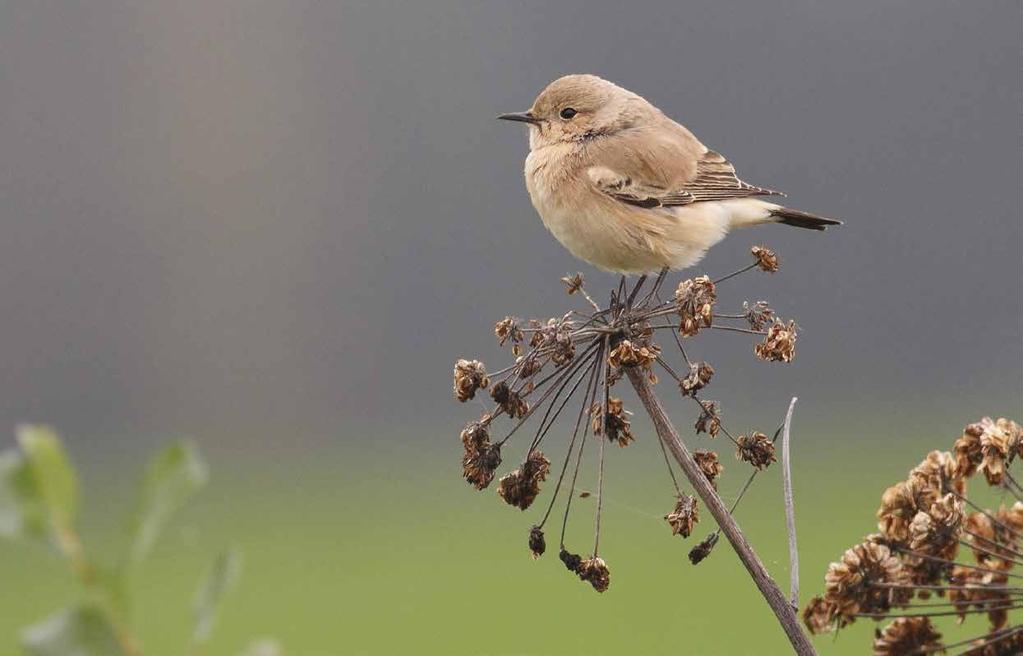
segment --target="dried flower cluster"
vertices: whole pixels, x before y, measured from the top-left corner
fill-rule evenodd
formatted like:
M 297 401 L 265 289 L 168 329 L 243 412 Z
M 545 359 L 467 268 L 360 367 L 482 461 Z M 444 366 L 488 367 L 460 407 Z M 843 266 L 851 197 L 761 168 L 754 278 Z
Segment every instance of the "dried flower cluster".
M 712 484 L 716 489 L 716 480 L 723 472 L 725 468 L 721 465 L 715 452 L 699 449 L 693 452 L 694 459 L 704 475 Z
M 710 382 L 714 374 L 714 370 L 712 366 L 705 362 L 698 362 L 691 365 L 689 374 L 680 381 L 680 388 L 683 395 L 695 397 L 697 392 L 706 387 Z
M 779 261 L 775 252 L 765 246 L 757 246 L 751 247 L 751 253 L 755 259 L 758 267 L 763 271 L 773 273 L 779 271 Z
M 783 362 L 787 363 L 792 361 L 795 351 L 795 344 L 797 336 L 797 325 L 792 321 L 785 323 L 776 320 L 769 329 L 763 341 L 754 347 L 756 356 L 763 360 Z
M 695 524 L 699 521 L 697 501 L 694 496 L 682 494 L 678 497 L 673 511 L 665 516 L 665 519 L 671 527 L 673 535 L 680 535 L 684 538 L 689 537 Z
M 828 632 L 852 623 L 859 617 L 894 620 L 875 634 L 873 654 L 880 656 L 939 652 L 955 646 L 972 656 L 996 656 L 1023 653 L 1023 622 L 1011 622 L 1010 612 L 1023 607 L 1023 589 L 1010 582 L 1021 577 L 1012 570 L 1023 562 L 1023 489 L 1011 471 L 1011 466 L 1023 452 L 1023 429 L 1012 420 L 985 418 L 966 427 L 949 452 L 932 451 L 906 478 L 885 490 L 877 513 L 879 533 L 867 536 L 862 543 L 847 550 L 840 561 L 831 564 L 825 576 L 825 593 L 811 600 L 802 613 L 805 624 L 814 633 Z M 930 617 L 948 614 L 950 607 L 960 623 L 977 614 L 986 615 L 989 627 L 985 634 L 943 645 L 942 636 L 931 624 Z M 969 495 L 968 481 L 979 472 L 987 486 L 1016 500 L 1011 506 L 990 510 Z
M 775 461 L 775 449 L 773 441 L 764 434 L 754 431 L 747 435 L 740 435 L 737 440 L 736 458 L 747 462 L 759 470 L 765 468 Z
M 478 490 L 483 490 L 490 484 L 501 461 L 500 445 L 491 444 L 486 420 L 476 422 L 470 422 L 461 433 L 464 450 L 462 462 L 464 478 Z
M 716 302 L 716 286 L 707 275 L 682 281 L 677 288 L 675 296 L 677 311 L 681 319 L 680 332 L 683 337 L 690 337 L 698 333 L 701 328 L 711 326 L 713 321 L 713 309 Z
M 490 383 L 484 364 L 477 360 L 458 359 L 455 364 L 454 373 L 454 394 L 458 401 L 465 402 L 474 398 L 477 390 L 487 388 Z
M 525 462 L 518 468 L 502 477 L 498 484 L 498 493 L 505 502 L 522 510 L 526 510 L 534 501 L 540 490 L 540 483 L 545 480 L 550 466 L 550 462 L 541 451 L 537 450 L 530 453 Z
M 752 334 L 764 341 L 756 347 L 758 358 L 788 362 L 794 354 L 795 323 L 780 321 L 764 301 L 744 302 L 740 311 L 718 312 L 718 285 L 749 270 L 777 271 L 779 258 L 769 249 L 760 245 L 751 249 L 752 263 L 717 280 L 704 275 L 681 280 L 670 300 L 661 299 L 667 271 L 658 276 L 651 289 L 643 289 L 644 276 L 630 290 L 623 279 L 603 309 L 588 295 L 582 273 L 563 277 L 566 293 L 583 298 L 590 308 L 543 320 L 524 320 L 509 314 L 495 324 L 493 332 L 499 345 L 510 349 L 514 363 L 492 372 L 479 360 L 459 359 L 454 367 L 454 395 L 461 403 L 477 398 L 478 391 L 486 389 L 493 403 L 478 420 L 469 422 L 460 433 L 463 445 L 462 468 L 465 481 L 480 491 L 493 483 L 509 441 L 528 420 L 537 421 L 522 464 L 499 478 L 496 493 L 509 505 L 526 511 L 534 504 L 551 473 L 551 462 L 541 449 L 569 402 L 576 399 L 578 410 L 567 413 L 570 425 L 567 449 L 542 518 L 530 527 L 527 547 L 535 559 L 547 551 L 544 528 L 563 487 L 564 518 L 558 552 L 564 566 L 602 593 L 610 584 L 610 571 L 598 552 L 604 480 L 605 446 L 610 442 L 624 448 L 636 440 L 630 413 L 614 389 L 627 372 L 641 370 L 652 385 L 662 371 L 673 378 L 681 397 L 697 403 L 694 431 L 715 438 L 723 435 L 736 446 L 738 457 L 751 465 L 750 477 L 774 461 L 774 441 L 759 431 L 735 438 L 724 426 L 718 402 L 701 398 L 716 373 L 710 363 L 691 359 L 683 342 L 706 329 Z M 564 531 L 574 499 L 576 507 L 595 503 L 597 512 L 593 551 L 584 556 L 566 550 Z M 695 496 L 684 493 L 666 452 L 665 458 L 677 501 L 674 509 L 665 516 L 674 534 L 689 538 L 699 516 Z M 589 491 L 576 494 L 578 473 L 585 448 L 597 450 L 597 485 L 591 502 Z M 702 473 L 715 486 L 724 469 L 714 451 L 696 450 L 694 456 Z M 710 554 L 720 535 L 716 530 L 689 551 L 690 561 L 698 563 Z M 676 347 L 682 363 L 670 363 L 656 337 L 666 334 Z M 498 440 L 491 436 L 500 421 L 511 420 L 511 425 Z
M 592 427 L 594 435 L 606 435 L 608 440 L 616 443 L 623 448 L 632 443 L 635 439 L 631 431 L 631 423 L 628 418 L 632 413 L 624 408 L 622 401 L 618 398 L 610 398 L 603 408 L 598 404 L 591 407 Z

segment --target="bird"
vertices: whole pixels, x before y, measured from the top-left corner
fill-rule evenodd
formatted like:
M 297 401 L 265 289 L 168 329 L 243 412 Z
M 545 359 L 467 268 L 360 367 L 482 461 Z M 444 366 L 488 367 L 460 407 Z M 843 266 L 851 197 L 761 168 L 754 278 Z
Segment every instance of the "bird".
M 735 228 L 773 223 L 820 231 L 842 222 L 769 202 L 763 197 L 784 196 L 781 192 L 740 181 L 732 164 L 721 154 L 708 148 L 688 130 L 641 96 L 593 74 L 571 74 L 554 80 L 540 92 L 528 111 L 500 114 L 498 119 L 527 123 L 529 130 L 529 151 L 524 168 L 525 182 L 532 203 L 547 229 L 572 255 L 606 271 L 622 274 L 641 274 L 684 269 L 698 263 L 709 250 Z

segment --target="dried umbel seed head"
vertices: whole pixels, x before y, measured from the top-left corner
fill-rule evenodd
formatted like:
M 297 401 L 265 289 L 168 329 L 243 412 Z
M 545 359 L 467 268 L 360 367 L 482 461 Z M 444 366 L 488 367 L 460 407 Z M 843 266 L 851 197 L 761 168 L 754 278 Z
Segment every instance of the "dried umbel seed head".
M 826 601 L 822 596 L 816 596 L 812 598 L 803 611 L 802 616 L 803 622 L 812 634 L 819 634 L 831 632 L 836 628 L 837 612 L 837 607 L 833 603 Z
M 689 537 L 695 524 L 698 522 L 698 508 L 696 498 L 690 495 L 679 495 L 674 510 L 664 517 L 671 527 L 673 535 L 680 535 L 684 538 Z
M 562 277 L 561 280 L 566 286 L 566 290 L 567 294 L 572 295 L 580 291 L 584 285 L 584 277 L 581 272 L 577 272 L 575 275 Z
M 546 546 L 544 533 L 540 527 L 536 525 L 531 527 L 528 540 L 528 545 L 533 559 L 535 560 L 545 553 Z
M 486 421 L 468 423 L 461 433 L 464 450 L 462 461 L 464 479 L 479 490 L 483 490 L 490 484 L 501 461 L 500 446 L 490 444 L 488 425 Z
M 575 356 L 576 350 L 572 337 L 573 323 L 566 317 L 549 319 L 546 324 L 534 321 L 530 322 L 531 328 L 535 331 L 530 341 L 530 347 L 548 349 L 551 360 L 555 365 L 560 366 L 572 361 Z
M 706 362 L 699 362 L 690 364 L 690 372 L 686 377 L 682 378 L 679 384 L 681 392 L 685 396 L 695 397 L 698 391 L 701 390 L 709 384 L 715 372 L 712 366 Z
M 583 560 L 578 554 L 571 553 L 562 547 L 559 553 L 559 558 L 570 572 L 579 574 L 582 566 Z
M 608 589 L 610 581 L 610 572 L 603 559 L 595 556 L 581 562 L 577 573 L 582 580 L 589 582 L 596 591 L 602 593 Z
M 845 622 L 852 623 L 859 613 L 884 615 L 895 605 L 905 605 L 913 593 L 907 586 L 911 584 L 909 573 L 904 569 L 900 560 L 892 554 L 887 546 L 871 542 L 864 542 L 847 550 L 840 561 L 831 564 L 825 577 L 825 599 L 834 604 Z
M 519 355 L 520 345 L 524 340 L 525 335 L 522 329 L 520 320 L 515 317 L 507 316 L 495 324 L 494 333 L 502 347 L 509 340 L 512 342 L 515 355 Z
M 966 426 L 960 438 L 954 443 L 953 450 L 956 461 L 956 475 L 963 477 L 969 477 L 973 475 L 982 461 L 983 457 L 980 437 L 984 432 L 984 426 L 978 422 Z
M 524 380 L 533 377 L 543 369 L 543 362 L 534 355 L 526 355 L 518 358 L 516 363 L 518 367 L 518 377 Z
M 693 565 L 697 565 L 710 555 L 719 538 L 719 534 L 715 532 L 710 535 L 690 550 L 688 557 Z
M 676 310 L 680 317 L 680 332 L 683 337 L 689 337 L 697 334 L 702 327 L 709 327 L 713 320 L 713 307 L 716 301 L 716 294 L 715 285 L 707 275 L 681 281 L 677 289 L 675 295 Z
M 754 346 L 756 356 L 762 360 L 790 363 L 794 356 L 798 328 L 793 320 L 786 323 L 775 321 L 762 341 Z
M 490 443 L 489 428 L 489 416 L 485 416 L 479 421 L 474 421 L 467 423 L 460 434 L 460 439 L 465 447 L 485 445 Z
M 490 383 L 484 364 L 477 360 L 458 359 L 455 364 L 454 371 L 454 394 L 456 399 L 463 402 L 474 398 L 476 391 L 486 388 Z
M 970 642 L 972 648 L 965 652 L 961 652 L 963 656 L 1018 656 L 1023 653 L 1023 632 L 1014 626 L 996 634 L 993 633 Z
M 632 413 L 624 409 L 623 404 L 620 398 L 610 398 L 607 403 L 606 413 L 602 413 L 600 404 L 594 404 L 590 410 L 592 418 L 592 428 L 595 435 L 606 435 L 608 440 L 616 443 L 623 448 L 634 442 L 634 436 L 631 431 L 631 423 L 629 419 Z
M 498 494 L 507 504 L 526 510 L 533 503 L 540 490 L 540 483 L 545 480 L 549 470 L 550 462 L 540 450 L 533 450 L 522 465 L 500 479 L 498 487 Z
M 966 516 L 963 528 L 968 542 L 972 547 L 976 561 L 988 569 L 1005 570 L 1011 569 L 1018 560 L 1019 548 L 1017 542 L 1019 537 L 1014 528 L 1004 520 L 1009 518 L 1003 506 L 997 513 L 977 512 L 970 513 Z
M 751 248 L 751 253 L 755 259 L 758 267 L 763 271 L 772 273 L 779 271 L 779 261 L 775 252 L 765 246 L 758 245 Z
M 716 478 L 721 475 L 724 469 L 718 460 L 718 456 L 715 452 L 704 450 L 696 450 L 693 454 L 694 459 L 701 470 L 706 477 L 716 489 Z
M 608 357 L 608 362 L 613 368 L 639 366 L 649 369 L 659 356 L 661 351 L 660 347 L 652 343 L 644 345 L 635 343 L 627 339 L 621 341 L 613 348 Z
M 494 386 L 491 390 L 491 396 L 504 412 L 514 419 L 524 417 L 528 412 L 528 404 L 523 400 L 518 392 L 512 389 L 507 383 L 502 381 Z
M 1021 433 L 1020 428 L 1015 422 L 1003 418 L 995 421 L 986 416 L 980 423 L 982 430 L 980 440 L 982 459 L 978 468 L 984 475 L 989 485 L 1001 485 L 1004 477 L 1006 460 L 1012 455 L 1019 455 L 1019 450 L 1021 446 Z
M 953 587 L 949 592 L 949 600 L 953 605 L 961 621 L 970 613 L 971 607 L 979 611 L 987 611 L 992 630 L 998 630 L 1006 624 L 1008 617 L 1006 606 L 1014 605 L 1005 588 L 1008 582 L 1008 574 L 986 571 L 964 566 L 955 566 L 952 570 L 949 580 Z
M 774 317 L 774 312 L 765 301 L 757 301 L 754 305 L 750 306 L 748 302 L 743 302 L 743 308 L 744 316 L 752 330 L 758 331 L 762 330 L 769 324 L 773 323 Z
M 903 617 L 895 619 L 882 630 L 876 630 L 873 648 L 873 656 L 904 656 L 908 654 L 921 654 L 942 651 L 941 635 L 931 623 L 929 617 Z
M 712 438 L 717 437 L 721 429 L 721 421 L 718 404 L 714 401 L 700 401 L 702 410 L 700 415 L 694 426 L 696 433 L 708 433 Z
M 909 479 L 914 485 L 920 509 L 926 509 L 929 505 L 948 492 L 953 491 L 961 495 L 965 490 L 965 482 L 957 473 L 956 461 L 952 454 L 935 450 L 929 453 L 925 459 L 911 471 Z
M 755 431 L 747 435 L 741 435 L 736 439 L 737 446 L 736 457 L 750 464 L 758 470 L 764 469 L 776 460 L 774 444 L 765 434 Z
M 963 503 L 950 492 L 931 505 L 928 510 L 916 513 L 909 527 L 909 547 L 915 552 L 952 561 L 956 555 L 963 528 Z
M 904 542 L 908 540 L 910 524 L 918 511 L 914 483 L 907 481 L 903 481 L 886 489 L 882 496 L 881 505 L 876 514 L 879 520 L 878 528 L 885 537 L 895 542 Z

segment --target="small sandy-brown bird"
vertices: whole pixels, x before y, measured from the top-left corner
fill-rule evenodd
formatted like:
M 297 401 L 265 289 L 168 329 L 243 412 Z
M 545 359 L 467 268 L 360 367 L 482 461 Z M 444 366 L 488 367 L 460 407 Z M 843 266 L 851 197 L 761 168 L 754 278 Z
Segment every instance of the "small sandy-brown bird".
M 682 269 L 695 263 L 733 228 L 774 222 L 818 231 L 842 222 L 779 206 L 757 197 L 784 194 L 745 183 L 738 178 L 732 165 L 720 154 L 707 148 L 688 130 L 640 96 L 594 75 L 567 75 L 547 85 L 527 112 L 504 114 L 497 118 L 529 123 L 530 151 L 525 163 L 525 180 L 533 205 L 552 234 L 576 256 L 600 268 L 619 273 L 651 273 L 665 268 Z

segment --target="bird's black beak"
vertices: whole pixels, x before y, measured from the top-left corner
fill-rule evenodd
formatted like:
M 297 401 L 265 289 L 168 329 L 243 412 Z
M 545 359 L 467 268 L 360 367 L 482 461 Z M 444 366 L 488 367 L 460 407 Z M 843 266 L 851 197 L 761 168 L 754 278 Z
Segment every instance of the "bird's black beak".
M 527 110 L 526 112 L 508 113 L 497 116 L 498 119 L 503 120 L 522 122 L 529 123 L 535 125 L 539 125 L 540 119 Z

